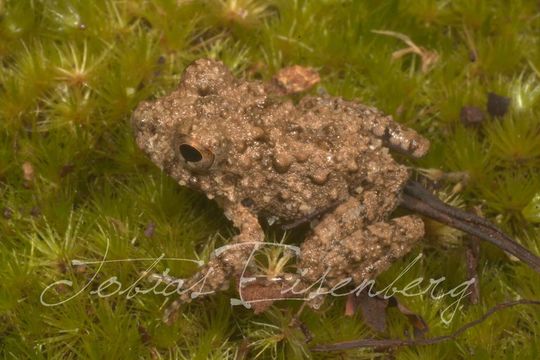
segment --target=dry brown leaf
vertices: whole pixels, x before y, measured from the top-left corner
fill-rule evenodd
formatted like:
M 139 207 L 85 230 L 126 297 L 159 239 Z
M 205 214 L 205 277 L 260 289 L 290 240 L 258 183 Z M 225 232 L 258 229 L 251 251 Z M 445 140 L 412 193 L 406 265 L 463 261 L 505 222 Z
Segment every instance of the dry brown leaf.
M 264 312 L 272 305 L 274 301 L 286 298 L 291 298 L 299 295 L 297 295 L 289 291 L 283 293 L 283 286 L 281 282 L 277 281 L 271 281 L 264 278 L 259 278 L 249 283 L 244 283 L 241 288 L 238 288 L 239 293 L 241 293 L 243 301 L 250 304 L 255 314 L 259 314 Z
M 540 301 L 531 299 L 521 299 L 497 304 L 486 312 L 479 318 L 467 323 L 448 335 L 443 335 L 430 338 L 413 338 L 391 339 L 379 339 L 369 338 L 330 344 L 321 344 L 313 347 L 311 350 L 317 352 L 342 351 L 350 349 L 369 348 L 392 348 L 408 346 L 430 345 L 442 343 L 451 340 L 455 340 L 461 335 L 469 329 L 483 322 L 492 315 L 499 311 L 519 305 L 540 305 Z
M 350 294 L 347 300 L 347 306 L 346 315 L 351 316 L 355 313 L 357 309 L 360 309 L 364 321 L 369 327 L 378 332 L 382 333 L 386 331 L 386 310 L 388 306 L 388 300 L 381 298 L 368 296 L 370 295 L 362 291 L 357 297 L 355 294 Z
M 315 69 L 308 67 L 304 67 L 297 65 L 292 66 L 281 69 L 274 77 L 274 80 L 283 90 L 287 94 L 299 93 L 309 89 L 321 81 L 318 73 Z
M 396 297 L 391 297 L 389 300 L 389 307 L 396 306 L 401 313 L 407 317 L 414 329 L 414 334 L 416 338 L 423 338 L 425 334 L 429 331 L 429 327 L 423 318 L 419 315 L 415 313 L 408 308 L 404 304 L 400 303 Z
M 410 38 L 410 37 L 404 34 L 392 31 L 380 30 L 372 30 L 373 33 L 389 36 L 396 38 L 404 42 L 409 47 L 399 50 L 395 51 L 392 55 L 392 59 L 398 59 L 408 54 L 413 53 L 418 55 L 421 59 L 421 70 L 423 73 L 427 73 L 439 59 L 439 56 L 437 52 L 426 49 L 415 44 Z
M 26 161 L 22 164 L 22 169 L 24 182 L 24 186 L 26 187 L 30 187 L 34 180 L 35 176 L 35 174 L 33 166 L 30 162 Z
M 62 167 L 59 172 L 59 176 L 62 178 L 66 176 L 71 173 L 75 169 L 75 165 L 73 164 L 67 164 L 63 166 Z
M 31 163 L 27 161 L 22 164 L 23 176 L 25 180 L 29 181 L 33 181 L 34 177 L 34 169 Z
M 378 332 L 382 333 L 386 331 L 386 310 L 390 307 L 397 307 L 400 312 L 407 317 L 413 328 L 416 337 L 422 337 L 429 329 L 428 325 L 421 316 L 413 312 L 404 305 L 400 303 L 396 297 L 391 297 L 387 299 L 381 296 L 371 296 L 367 293 L 361 292 L 358 296 L 354 294 L 350 294 L 347 300 L 345 315 L 352 316 L 359 308 L 362 314 L 362 318 L 369 327 Z
M 146 227 L 144 231 L 144 233 L 145 237 L 150 238 L 152 238 L 154 235 L 156 226 L 155 223 L 151 222 L 149 222 Z

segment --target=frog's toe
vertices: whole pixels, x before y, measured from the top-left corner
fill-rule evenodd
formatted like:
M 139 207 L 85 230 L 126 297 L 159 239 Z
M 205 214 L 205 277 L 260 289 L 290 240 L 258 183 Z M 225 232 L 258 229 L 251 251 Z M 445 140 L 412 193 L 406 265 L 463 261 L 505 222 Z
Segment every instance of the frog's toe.
M 181 297 L 173 301 L 174 302 L 165 309 L 165 310 L 162 318 L 163 322 L 169 325 L 173 324 L 177 318 L 181 307 L 183 304 L 189 302 L 189 296 L 186 300 L 186 297 L 182 296 Z

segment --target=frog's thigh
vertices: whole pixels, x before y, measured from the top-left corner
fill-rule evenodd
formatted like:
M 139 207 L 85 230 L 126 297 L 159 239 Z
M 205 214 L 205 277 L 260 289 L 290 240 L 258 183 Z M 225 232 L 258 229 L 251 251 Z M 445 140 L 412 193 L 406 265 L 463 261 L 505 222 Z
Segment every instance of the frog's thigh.
M 373 223 L 386 220 L 388 216 L 399 204 L 402 191 L 410 176 L 408 169 L 405 166 L 395 163 L 388 152 L 381 150 L 371 157 L 367 166 L 369 168 L 365 186 L 360 186 L 355 190 L 356 194 L 354 196 L 359 199 L 365 210 L 365 216 L 368 223 Z
M 350 263 L 347 269 L 347 276 L 352 277 L 355 283 L 358 284 L 367 279 L 373 279 L 392 265 L 398 259 L 404 256 L 423 238 L 425 233 L 424 224 L 420 217 L 412 215 L 392 219 L 387 222 L 380 222 L 369 226 L 364 230 L 357 231 L 345 240 L 342 246 L 348 250 Z
M 302 255 L 299 267 L 303 273 L 304 281 L 311 282 L 317 281 L 323 274 L 327 273 L 325 281 L 328 286 L 332 286 L 348 277 L 352 278 L 355 284 L 360 284 L 363 280 L 375 278 L 378 274 L 385 270 L 397 259 L 408 253 L 419 239 L 424 236 L 424 224 L 418 216 L 404 216 L 392 220 L 375 223 L 359 229 L 344 237 L 337 237 L 329 241 L 321 241 L 320 237 L 314 236 L 307 239 L 302 247 Z
M 336 247 L 340 240 L 345 238 L 357 230 L 367 226 L 366 208 L 362 203 L 362 199 L 352 197 L 338 206 L 335 210 L 325 215 L 304 241 L 301 247 L 300 264 L 300 268 L 306 272 L 303 277 L 312 281 L 319 277 L 324 272 L 320 268 L 325 265 L 321 262 L 329 251 L 331 251 Z

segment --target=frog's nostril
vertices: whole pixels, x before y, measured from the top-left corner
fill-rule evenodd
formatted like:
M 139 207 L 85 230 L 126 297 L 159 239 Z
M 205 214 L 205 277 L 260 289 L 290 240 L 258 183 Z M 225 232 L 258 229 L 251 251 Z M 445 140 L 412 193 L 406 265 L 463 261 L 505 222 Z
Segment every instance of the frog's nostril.
M 198 150 L 194 147 L 188 144 L 181 144 L 180 147 L 180 153 L 185 160 L 189 162 L 196 162 L 201 161 L 203 157 L 200 151 Z
M 209 86 L 201 86 L 197 88 L 197 94 L 202 97 L 205 97 L 212 94 L 213 93 L 213 89 Z

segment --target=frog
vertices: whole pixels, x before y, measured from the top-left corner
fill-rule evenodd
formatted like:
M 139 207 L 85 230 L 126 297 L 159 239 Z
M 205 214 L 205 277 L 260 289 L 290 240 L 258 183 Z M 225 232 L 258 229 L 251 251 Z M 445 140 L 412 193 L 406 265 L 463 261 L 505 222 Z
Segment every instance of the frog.
M 356 283 L 375 278 L 398 259 L 406 255 L 425 234 L 423 220 L 417 215 L 390 217 L 400 202 L 400 195 L 411 174 L 409 168 L 395 160 L 393 153 L 398 152 L 417 159 L 427 154 L 430 142 L 413 129 L 406 127 L 376 108 L 330 95 L 307 95 L 296 101 L 290 96 L 284 96 L 262 80 L 238 79 L 220 60 L 200 59 L 187 66 L 177 87 L 167 95 L 140 103 L 130 117 L 137 145 L 159 168 L 181 185 L 200 191 L 217 203 L 238 231 L 231 239 L 232 248 L 215 256 L 185 283 L 185 288 L 194 287 L 193 292 L 185 292 L 171 307 L 169 314 L 198 294 L 209 293 L 227 288 L 229 281 L 238 276 L 251 252 L 265 240 L 261 219 L 293 224 L 310 221 L 312 227 L 300 247 L 297 278 L 306 284 L 318 280 L 324 272 L 329 287 L 349 276 Z

